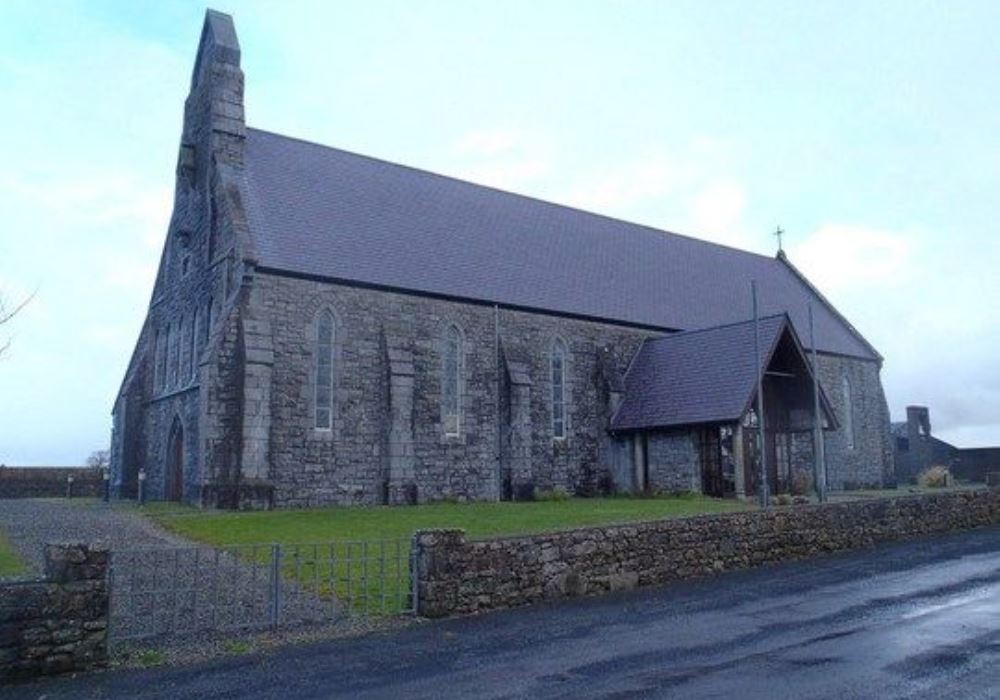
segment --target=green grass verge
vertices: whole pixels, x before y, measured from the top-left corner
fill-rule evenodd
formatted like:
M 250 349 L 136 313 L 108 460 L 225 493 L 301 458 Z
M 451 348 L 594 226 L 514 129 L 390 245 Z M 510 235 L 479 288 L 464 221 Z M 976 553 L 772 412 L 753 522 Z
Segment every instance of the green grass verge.
M 463 528 L 471 538 L 537 533 L 604 524 L 645 521 L 748 509 L 746 504 L 694 495 L 654 498 L 596 498 L 538 502 L 453 504 L 447 503 L 408 507 L 341 507 L 244 512 L 202 511 L 173 504 L 150 504 L 142 509 L 146 515 L 167 529 L 192 540 L 216 546 L 274 543 L 283 544 L 282 568 L 286 580 L 304 582 L 323 596 L 334 594 L 356 611 L 371 615 L 398 613 L 406 604 L 409 588 L 410 538 L 416 529 Z M 245 561 L 266 565 L 270 559 L 270 547 L 240 550 Z
M 15 551 L 9 541 L 4 534 L 0 531 L 0 578 L 13 577 L 17 576 L 26 572 L 27 568 L 24 562 L 21 558 Z
M 176 504 L 147 507 L 146 513 L 164 527 L 191 539 L 209 544 L 292 543 L 408 538 L 418 529 L 463 528 L 471 538 L 535 533 L 603 524 L 634 522 L 742 510 L 749 506 L 733 500 L 714 499 L 696 495 L 656 498 L 576 498 L 563 501 L 452 504 L 448 503 L 406 507 L 341 507 L 242 512 L 204 511 L 178 508 Z

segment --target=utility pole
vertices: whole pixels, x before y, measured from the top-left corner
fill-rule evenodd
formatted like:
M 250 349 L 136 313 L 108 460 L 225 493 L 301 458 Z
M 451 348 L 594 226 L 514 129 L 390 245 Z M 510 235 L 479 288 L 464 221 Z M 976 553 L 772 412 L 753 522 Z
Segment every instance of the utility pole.
M 812 365 L 814 405 L 814 476 L 815 486 L 818 498 L 821 503 L 826 501 L 825 445 L 822 426 L 821 404 L 820 397 L 820 385 L 818 375 L 819 370 L 818 366 L 815 336 L 813 307 L 811 302 L 808 307 L 810 340 Z
M 761 507 L 766 509 L 769 505 L 769 491 L 767 479 L 767 471 L 765 437 L 765 425 L 763 391 L 763 373 L 761 365 L 760 332 L 757 286 L 755 279 L 751 284 L 755 339 L 755 361 L 757 376 L 757 393 L 758 435 L 760 471 L 759 495 Z

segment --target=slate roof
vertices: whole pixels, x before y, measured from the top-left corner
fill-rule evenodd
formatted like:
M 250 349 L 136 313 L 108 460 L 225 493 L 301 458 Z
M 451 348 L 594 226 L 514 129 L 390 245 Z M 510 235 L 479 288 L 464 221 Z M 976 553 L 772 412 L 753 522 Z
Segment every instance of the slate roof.
M 767 257 L 355 154 L 254 129 L 247 129 L 245 164 L 248 219 L 260 267 L 266 270 L 672 330 L 688 330 L 729 324 L 751 316 L 750 281 L 758 282 L 762 314 L 788 313 L 804 339 L 808 338 L 807 303 L 813 301 L 818 350 L 865 358 L 879 358 L 878 354 L 785 260 Z
M 754 323 L 749 321 L 710 329 L 672 334 L 645 341 L 632 362 L 625 378 L 625 396 L 611 423 L 611 430 L 631 430 L 735 421 L 741 418 L 756 390 L 757 368 L 754 358 Z M 783 314 L 760 319 L 761 360 L 766 363 L 788 324 L 788 318 Z

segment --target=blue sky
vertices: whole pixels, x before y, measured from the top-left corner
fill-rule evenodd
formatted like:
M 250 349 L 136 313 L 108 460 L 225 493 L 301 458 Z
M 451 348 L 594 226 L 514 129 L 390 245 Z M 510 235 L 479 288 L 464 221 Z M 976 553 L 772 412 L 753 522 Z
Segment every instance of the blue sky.
M 1000 5 L 993 2 L 763 2 L 441 1 L 409 2 L 229 2 L 215 8 L 234 14 L 243 50 L 248 121 L 251 125 L 769 254 L 775 251 L 774 226 L 784 227 L 788 254 L 886 357 L 883 378 L 895 419 L 909 402 L 930 404 L 934 432 L 962 446 L 1000 444 L 1000 294 L 996 194 L 1000 189 L 1000 54 L 995 47 Z M 0 362 L 0 464 L 74 464 L 108 442 L 111 405 L 145 312 L 169 215 L 181 116 L 205 5 L 193 2 L 35 2 L 7 0 L 0 5 L 0 292 L 12 301 L 37 289 L 35 300 L 0 336 L 14 342 Z

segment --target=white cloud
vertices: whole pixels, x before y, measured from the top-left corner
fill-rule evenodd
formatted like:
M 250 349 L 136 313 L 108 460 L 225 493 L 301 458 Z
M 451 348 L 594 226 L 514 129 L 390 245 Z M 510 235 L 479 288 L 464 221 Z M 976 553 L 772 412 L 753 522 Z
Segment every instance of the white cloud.
M 564 199 L 568 202 L 589 210 L 598 211 L 623 207 L 661 198 L 669 194 L 678 180 L 677 172 L 664 155 L 649 154 L 599 172 L 588 178 L 584 178 L 569 190 Z
M 805 240 L 790 247 L 789 256 L 821 289 L 833 292 L 844 290 L 857 291 L 872 285 L 900 284 L 910 276 L 913 251 L 912 239 L 909 234 L 864 226 L 832 223 L 822 226 Z

